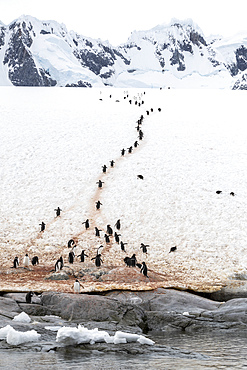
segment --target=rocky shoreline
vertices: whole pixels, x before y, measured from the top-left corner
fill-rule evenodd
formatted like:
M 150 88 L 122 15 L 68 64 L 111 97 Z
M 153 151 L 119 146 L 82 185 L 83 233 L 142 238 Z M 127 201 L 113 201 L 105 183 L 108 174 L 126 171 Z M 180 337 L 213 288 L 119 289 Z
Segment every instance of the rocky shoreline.
M 26 303 L 25 293 L 2 293 L 0 297 L 0 329 L 8 325 L 12 326 L 15 330 L 24 331 L 35 329 L 43 339 L 37 343 L 25 344 L 25 348 L 30 350 L 41 351 L 61 350 L 65 346 L 59 346 L 56 342 L 56 333 L 57 327 L 75 327 L 79 324 L 89 329 L 97 328 L 112 333 L 120 330 L 130 333 L 152 336 L 157 332 L 165 334 L 175 332 L 195 333 L 202 332 L 238 332 L 247 330 L 247 298 L 236 298 L 223 302 L 215 301 L 192 293 L 169 289 L 158 288 L 152 291 L 115 291 L 98 294 L 74 294 L 55 292 L 46 292 L 34 296 L 31 303 Z M 121 347 L 123 351 L 141 353 L 148 350 L 139 344 L 132 343 Z M 28 314 L 31 319 L 30 323 L 17 322 L 12 319 L 21 312 Z M 97 344 L 97 349 L 104 351 L 108 350 L 115 351 L 115 346 L 102 344 Z M 0 350 L 8 348 L 8 344 L 0 339 Z M 157 351 L 161 347 L 151 346 L 148 351 Z M 84 345 L 82 350 L 89 350 L 91 345 Z M 50 330 L 46 329 L 49 325 Z

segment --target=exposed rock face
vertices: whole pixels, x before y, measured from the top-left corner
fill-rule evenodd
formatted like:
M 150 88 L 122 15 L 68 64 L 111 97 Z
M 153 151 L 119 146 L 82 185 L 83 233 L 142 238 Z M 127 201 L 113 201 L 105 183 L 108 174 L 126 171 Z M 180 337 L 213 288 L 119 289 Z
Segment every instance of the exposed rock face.
M 9 78 L 13 85 L 18 86 L 52 86 L 56 85 L 56 81 L 52 79 L 46 71 L 42 69 L 38 69 L 35 64 L 30 48 L 32 44 L 32 36 L 33 38 L 32 26 L 30 23 L 28 28 L 26 22 L 13 22 L 9 27 L 10 37 L 7 50 L 6 50 L 3 62 L 4 65 L 7 65 L 8 69 L 8 74 Z
M 68 294 L 51 292 L 42 294 L 41 299 L 35 297 L 32 304 L 25 303 L 25 294 L 5 294 L 4 297 L 0 297 L 0 317 L 14 317 L 12 311 L 16 313 L 22 310 L 30 315 L 36 316 L 55 315 L 60 317 L 64 320 L 85 324 L 94 323 L 94 325 L 106 328 L 116 328 L 133 327 L 146 333 L 150 331 L 179 331 L 194 332 L 192 331 L 236 330 L 247 331 L 247 320 L 246 316 L 247 306 L 247 298 L 242 298 L 232 299 L 226 302 L 218 302 L 185 292 L 168 289 L 168 290 L 160 288 L 154 291 L 144 292 L 129 292 L 119 291 L 107 293 L 105 296 L 93 294 Z
M 210 76 L 210 80 L 216 76 L 233 78 L 247 69 L 247 46 L 244 41 L 229 46 L 229 42 L 224 45 L 224 41 L 217 43 L 207 41 L 199 27 L 188 21 L 187 23 L 176 21 L 172 22 L 169 26 L 161 25 L 147 31 L 133 32 L 127 42 L 117 47 L 113 47 L 110 43 L 82 36 L 72 31 L 68 32 L 65 26 L 54 21 L 44 22 L 29 16 L 22 16 L 8 26 L 0 25 L 0 49 L 3 49 L 3 56 L 1 62 L 4 67 L 2 72 L 7 74 L 0 77 L 3 82 L 7 78 L 14 86 L 56 86 L 87 87 L 108 85 L 115 86 L 130 86 L 145 83 L 145 74 L 151 73 L 155 76 L 160 76 L 157 81 L 163 80 L 162 84 L 172 76 L 176 79 L 183 79 L 194 74 L 206 77 Z

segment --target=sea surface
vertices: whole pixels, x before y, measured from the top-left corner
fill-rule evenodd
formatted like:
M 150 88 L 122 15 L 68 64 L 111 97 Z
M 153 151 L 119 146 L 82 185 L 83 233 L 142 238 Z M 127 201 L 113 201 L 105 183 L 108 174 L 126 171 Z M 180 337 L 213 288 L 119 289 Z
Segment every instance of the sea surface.
M 61 352 L 26 352 L 18 348 L 3 350 L 0 353 L 0 368 L 11 370 L 16 369 L 86 369 L 94 370 L 147 369 L 167 369 L 171 370 L 176 369 L 240 369 L 247 368 L 247 340 L 246 335 L 226 333 L 224 335 L 215 333 L 199 334 L 184 334 L 160 335 L 148 336 L 155 341 L 155 345 L 161 345 L 175 349 L 174 354 L 169 355 L 167 351 L 164 353 L 157 353 L 137 355 L 131 355 L 121 352 L 121 345 L 119 345 L 119 352 L 115 353 L 105 353 L 94 350 L 93 345 L 91 351 L 82 351 L 79 346 L 75 348 L 68 347 Z

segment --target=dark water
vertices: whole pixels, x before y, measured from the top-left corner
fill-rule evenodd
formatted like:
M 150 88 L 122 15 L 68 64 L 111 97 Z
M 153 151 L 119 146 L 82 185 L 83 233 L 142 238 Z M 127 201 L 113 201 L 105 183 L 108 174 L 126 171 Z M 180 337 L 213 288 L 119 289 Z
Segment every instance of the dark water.
M 38 352 L 17 348 L 0 349 L 0 368 L 12 370 L 17 369 L 91 369 L 109 370 L 134 369 L 232 369 L 240 369 L 247 368 L 247 335 L 239 335 L 228 333 L 221 335 L 211 333 L 209 334 L 187 334 L 157 335 L 149 337 L 155 341 L 159 351 L 153 351 L 147 355 L 143 354 L 132 355 L 121 352 L 121 345 L 118 345 L 119 351 L 114 353 L 106 353 L 93 349 L 82 352 L 79 347 L 75 348 L 68 347 L 62 351 L 56 352 Z M 172 351 L 162 351 L 160 345 L 164 346 Z

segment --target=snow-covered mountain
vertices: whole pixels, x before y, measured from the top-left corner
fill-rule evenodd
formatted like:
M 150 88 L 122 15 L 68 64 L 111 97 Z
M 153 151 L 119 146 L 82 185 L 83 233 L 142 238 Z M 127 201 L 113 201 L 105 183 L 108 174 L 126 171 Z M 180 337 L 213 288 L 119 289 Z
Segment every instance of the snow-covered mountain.
M 218 37 L 206 39 L 202 31 L 192 20 L 180 21 L 174 20 L 168 25 L 160 25 L 148 31 L 133 31 L 127 42 L 114 48 L 108 41 L 95 40 L 67 30 L 65 24 L 60 24 L 55 21 L 42 21 L 30 16 L 21 16 L 7 26 L 0 22 L 0 85 L 31 86 L 64 86 L 101 87 L 110 85 L 116 87 L 196 87 L 246 89 L 247 51 L 247 33 L 226 39 Z

